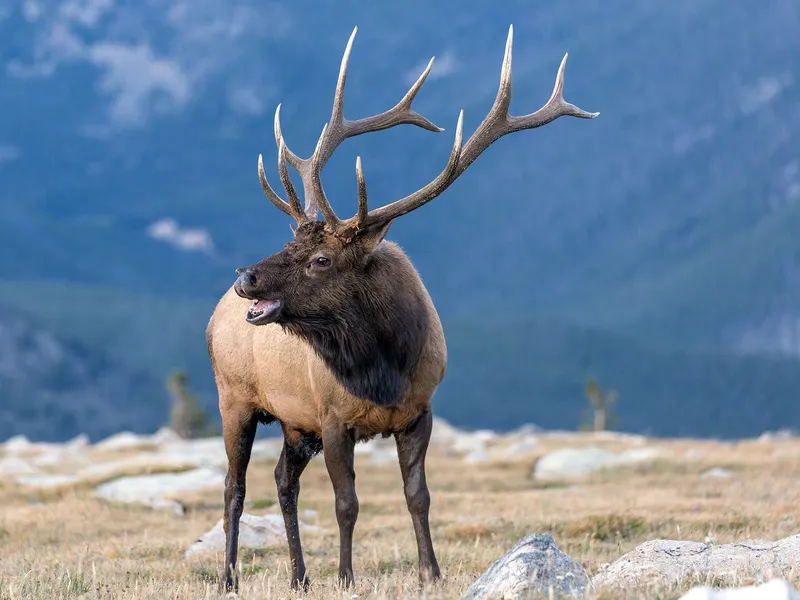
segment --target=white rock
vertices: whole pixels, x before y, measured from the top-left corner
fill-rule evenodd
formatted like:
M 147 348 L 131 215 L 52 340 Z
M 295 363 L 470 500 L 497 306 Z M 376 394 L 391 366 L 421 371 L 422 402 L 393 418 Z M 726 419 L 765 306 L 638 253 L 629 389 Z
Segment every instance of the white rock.
M 376 444 L 374 440 L 369 441 L 356 443 L 354 447 L 354 455 L 369 455 L 373 453 L 376 449 Z
M 220 488 L 224 484 L 225 474 L 221 470 L 205 468 L 200 468 L 180 473 L 169 473 L 120 478 L 100 485 L 95 489 L 94 496 L 113 502 L 141 504 L 153 508 L 163 509 L 170 508 L 177 511 L 181 497 L 188 493 L 200 492 L 212 488 Z
M 706 478 L 710 478 L 725 479 L 729 478 L 734 474 L 728 469 L 719 467 L 715 467 L 705 471 L 701 475 L 701 477 Z
M 64 444 L 64 449 L 69 452 L 82 452 L 89 447 L 90 443 L 88 436 L 84 434 L 79 434 Z
M 15 481 L 20 485 L 45 489 L 50 488 L 55 488 L 67 485 L 71 485 L 80 482 L 80 477 L 70 474 L 61 474 L 49 475 L 43 474 L 41 475 L 36 475 L 17 477 Z
M 440 417 L 434 417 L 433 422 L 431 438 L 431 443 L 437 445 L 450 445 L 461 432 L 457 428 L 453 427 L 450 423 Z
M 768 573 L 790 572 L 800 561 L 800 534 L 774 542 L 750 541 L 734 544 L 710 545 L 688 541 L 656 540 L 643 543 L 611 564 L 602 566 L 592 580 L 596 586 L 628 587 L 642 584 L 669 585 L 680 584 L 690 578 L 702 578 L 713 577 L 735 581 L 756 575 L 761 576 Z
M 0 460 L 0 475 L 31 475 L 36 474 L 40 471 L 26 461 L 15 456 L 10 456 Z
M 240 518 L 239 548 L 258 549 L 283 546 L 287 541 L 283 517 L 279 514 L 271 514 L 260 516 L 244 513 Z M 225 535 L 221 518 L 214 527 L 194 543 L 184 554 L 184 558 L 197 554 L 224 551 L 225 545 Z M 320 528 L 301 523 L 299 525 L 301 531 L 319 530 Z
M 538 439 L 531 435 L 527 435 L 503 448 L 498 453 L 502 458 L 509 459 L 521 458 L 537 449 L 539 443 Z
M 483 436 L 470 433 L 462 432 L 455 437 L 449 446 L 458 453 L 469 453 L 475 451 L 485 451 L 486 441 Z
M 617 453 L 595 447 L 576 449 L 560 449 L 542 456 L 535 464 L 533 478 L 540 480 L 550 480 L 563 478 L 584 476 L 603 469 L 629 465 L 647 461 L 658 456 L 658 450 L 651 448 L 640 448 Z
M 164 426 L 149 438 L 151 443 L 159 445 L 170 443 L 182 442 L 182 438 L 171 427 Z
M 28 438 L 22 435 L 16 435 L 9 438 L 3 443 L 3 448 L 8 452 L 19 452 L 17 451 L 28 449 L 32 444 L 28 439 Z
M 278 460 L 282 451 L 283 443 L 283 438 L 269 438 L 271 439 L 257 440 L 253 445 L 251 456 L 251 460 Z
M 768 443 L 776 441 L 789 440 L 794 439 L 796 436 L 793 430 L 784 428 L 776 431 L 768 431 L 761 434 L 756 440 L 763 443 Z
M 470 451 L 464 458 L 464 461 L 469 464 L 481 464 L 486 463 L 490 461 L 490 457 L 486 450 L 481 448 Z
M 123 450 L 145 446 L 153 444 L 152 440 L 150 436 L 142 435 L 126 431 L 122 431 L 114 434 L 94 444 L 94 448 L 98 450 L 108 451 L 115 450 Z
M 541 427 L 532 423 L 527 423 L 522 425 L 516 429 L 509 432 L 509 435 L 513 436 L 517 435 L 526 436 L 530 436 L 534 434 L 539 434 L 545 430 Z
M 387 447 L 376 449 L 370 456 L 370 463 L 374 465 L 383 466 L 398 463 L 398 457 L 396 447 Z
M 65 450 L 49 450 L 31 459 L 31 462 L 38 467 L 52 467 L 61 465 L 66 459 L 68 452 Z
M 701 586 L 693 588 L 683 595 L 679 600 L 800 600 L 800 594 L 786 581 L 782 579 L 774 579 L 761 585 L 732 588 L 714 588 L 710 586 Z

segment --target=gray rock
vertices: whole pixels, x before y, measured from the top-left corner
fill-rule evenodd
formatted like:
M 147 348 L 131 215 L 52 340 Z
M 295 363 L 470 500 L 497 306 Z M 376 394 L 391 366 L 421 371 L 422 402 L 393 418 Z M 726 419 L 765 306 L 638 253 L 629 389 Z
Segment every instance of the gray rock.
M 782 579 L 774 579 L 761 585 L 732 588 L 716 588 L 709 586 L 701 586 L 693 588 L 683 595 L 679 600 L 800 600 L 800 595 L 789 583 Z
M 16 483 L 23 486 L 46 489 L 72 485 L 79 483 L 80 479 L 78 476 L 69 474 L 57 474 L 51 475 L 43 474 L 41 475 L 22 476 L 15 479 Z
M 377 448 L 370 456 L 370 463 L 377 466 L 393 465 L 398 463 L 397 450 L 395 446 L 387 448 Z
M 3 449 L 10 453 L 28 449 L 32 444 L 28 438 L 23 435 L 16 435 L 7 439 L 2 445 Z
M 530 597 L 535 594 L 548 593 L 551 587 L 555 593 L 576 597 L 581 596 L 590 584 L 589 579 L 583 567 L 559 549 L 550 535 L 533 533 L 520 540 L 507 554 L 497 561 L 468 588 L 460 600 L 501 600 Z
M 640 448 L 618 453 L 595 447 L 587 447 L 578 449 L 563 449 L 554 451 L 543 456 L 537 461 L 534 467 L 533 477 L 538 480 L 550 480 L 584 476 L 603 469 L 634 464 L 651 460 L 658 455 L 658 450 L 651 448 Z
M 486 463 L 490 461 L 490 457 L 486 450 L 482 448 L 476 448 L 470 452 L 464 457 L 464 461 L 469 464 L 482 464 Z
M 138 434 L 126 431 L 122 431 L 114 434 L 94 444 L 94 449 L 105 451 L 114 451 L 131 449 L 154 444 L 151 436 Z
M 449 445 L 461 434 L 460 430 L 454 427 L 447 421 L 439 417 L 434 417 L 433 422 L 431 438 L 431 444 L 436 445 Z
M 131 477 L 125 477 L 102 484 L 95 489 L 95 496 L 112 502 L 141 504 L 156 509 L 171 509 L 180 515 L 184 511 L 180 500 L 185 494 L 203 491 L 207 489 L 221 487 L 224 483 L 225 473 L 216 469 L 200 468 L 180 473 L 169 473 Z
M 531 453 L 535 451 L 539 444 L 538 439 L 531 435 L 525 435 L 502 449 L 500 455 L 502 458 L 511 460 L 525 458 Z
M 35 475 L 40 471 L 36 468 L 28 462 L 15 456 L 8 456 L 10 457 L 0 459 L 0 475 Z
M 278 514 L 271 514 L 260 516 L 244 513 L 240 518 L 239 548 L 260 549 L 274 547 L 282 547 L 287 541 L 283 517 Z M 225 535 L 221 518 L 215 526 L 194 543 L 184 554 L 184 558 L 203 553 L 224 551 L 225 545 Z M 319 530 L 319 528 L 300 522 L 299 526 L 301 531 Z
M 602 566 L 592 580 L 596 587 L 623 587 L 627 588 L 644 585 L 673 585 L 680 584 L 689 578 L 714 576 L 721 579 L 740 580 L 744 577 L 763 576 L 770 573 L 774 576 L 789 572 L 800 563 L 800 534 L 776 542 L 750 541 L 733 544 L 711 545 L 688 541 L 657 540 L 645 542 L 609 565 Z
M 731 470 L 724 468 L 719 467 L 715 467 L 704 471 L 701 475 L 702 478 L 720 479 L 726 479 L 732 477 L 733 474 Z

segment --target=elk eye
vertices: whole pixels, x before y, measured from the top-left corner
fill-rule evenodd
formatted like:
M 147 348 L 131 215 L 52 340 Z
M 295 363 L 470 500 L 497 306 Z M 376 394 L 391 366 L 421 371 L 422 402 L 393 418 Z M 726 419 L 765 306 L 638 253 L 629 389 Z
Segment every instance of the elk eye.
M 325 267 L 329 265 L 331 261 L 327 258 L 322 256 L 317 258 L 316 257 L 315 263 L 319 266 Z

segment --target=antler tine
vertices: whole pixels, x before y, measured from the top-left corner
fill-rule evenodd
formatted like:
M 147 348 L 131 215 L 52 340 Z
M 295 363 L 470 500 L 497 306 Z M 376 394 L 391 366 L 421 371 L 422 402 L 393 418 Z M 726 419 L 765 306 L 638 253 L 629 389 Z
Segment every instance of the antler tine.
M 511 116 L 509 112 L 512 86 L 512 62 L 513 24 L 509 29 L 501 71 L 499 87 L 492 108 L 465 145 L 461 149 L 461 135 L 463 111 L 459 117 L 456 142 L 446 169 L 433 182 L 407 197 L 380 208 L 370 211 L 365 219 L 358 219 L 372 225 L 392 220 L 425 204 L 440 194 L 477 159 L 479 155 L 498 139 L 509 133 L 543 126 L 562 116 L 571 116 L 590 119 L 598 116 L 599 112 L 591 113 L 583 110 L 565 101 L 563 97 L 564 73 L 567 55 L 561 61 L 553 91 L 549 100 L 543 107 L 533 113 L 522 116 Z M 351 227 L 354 219 L 350 219 L 343 224 Z
M 310 172 L 311 185 L 316 206 L 320 209 L 326 222 L 332 227 L 338 226 L 340 222 L 329 202 L 326 196 L 321 183 L 321 149 L 328 139 L 329 125 L 326 123 L 318 140 L 317 146 L 311 159 Z
M 462 154 L 463 124 L 464 111 L 461 110 L 458 119 L 453 147 L 448 163 L 442 172 L 430 183 L 418 191 L 404 198 L 382 207 L 369 212 L 359 224 L 360 228 L 390 221 L 417 208 L 435 198 L 445 190 L 455 178 Z M 353 219 L 344 222 L 342 226 L 351 226 Z
M 314 154 L 306 159 L 300 158 L 287 147 L 285 149 L 286 160 L 300 175 L 303 182 L 306 215 L 311 219 L 315 218 L 321 197 L 317 192 L 322 191 L 321 184 L 315 181 L 335 150 L 345 139 L 366 133 L 374 132 L 405 124 L 411 124 L 433 132 L 439 132 L 443 130 L 412 109 L 412 103 L 432 69 L 434 59 L 432 58 L 423 72 L 400 101 L 392 108 L 379 114 L 350 122 L 344 118 L 344 91 L 351 51 L 358 28 L 355 27 L 348 41 L 341 63 L 334 98 L 330 122 L 323 135 L 318 140 Z M 280 105 L 278 105 L 275 116 L 274 127 L 276 143 L 280 146 L 283 137 L 280 125 Z M 320 203 L 319 208 L 325 217 L 325 212 Z M 326 210 L 331 211 L 329 203 Z
M 358 210 L 355 223 L 359 225 L 366 222 L 368 213 L 368 202 L 366 184 L 361 163 L 361 158 L 359 155 L 356 160 L 356 170 L 358 193 Z
M 283 139 L 281 138 L 279 143 L 278 164 L 279 175 L 283 186 L 287 194 L 291 208 L 298 216 L 302 215 L 305 221 L 306 216 L 304 211 L 289 175 L 286 163 L 286 147 Z
M 259 154 L 258 161 L 258 172 L 259 178 L 263 192 L 274 206 L 295 220 L 298 225 L 304 222 L 306 218 L 299 204 L 299 199 L 296 208 L 294 205 L 293 190 L 288 194 L 293 203 L 291 205 L 284 201 L 273 189 L 267 180 L 263 165 L 263 159 L 261 154 Z
M 511 98 L 513 30 L 513 24 L 509 29 L 501 71 L 500 83 L 497 96 L 490 112 L 466 143 L 462 156 L 462 160 L 457 172 L 457 176 L 467 169 L 475 159 L 494 142 L 508 133 L 537 128 L 547 124 L 562 116 L 571 116 L 590 119 L 598 116 L 599 112 L 589 113 L 565 101 L 563 97 L 564 73 L 568 53 L 562 59 L 551 96 L 547 103 L 537 111 L 523 116 L 511 116 L 509 112 Z

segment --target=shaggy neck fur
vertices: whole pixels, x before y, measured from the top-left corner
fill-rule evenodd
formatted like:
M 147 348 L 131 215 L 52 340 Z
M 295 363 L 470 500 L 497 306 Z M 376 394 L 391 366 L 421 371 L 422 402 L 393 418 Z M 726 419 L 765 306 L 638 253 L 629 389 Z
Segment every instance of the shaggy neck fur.
M 375 251 L 364 274 L 364 284 L 346 308 L 317 319 L 289 318 L 283 326 L 309 343 L 334 374 L 339 382 L 349 393 L 383 407 L 396 406 L 407 391 L 413 374 L 419 362 L 427 338 L 429 319 L 419 288 L 408 280 L 406 269 L 397 258 L 387 252 Z

